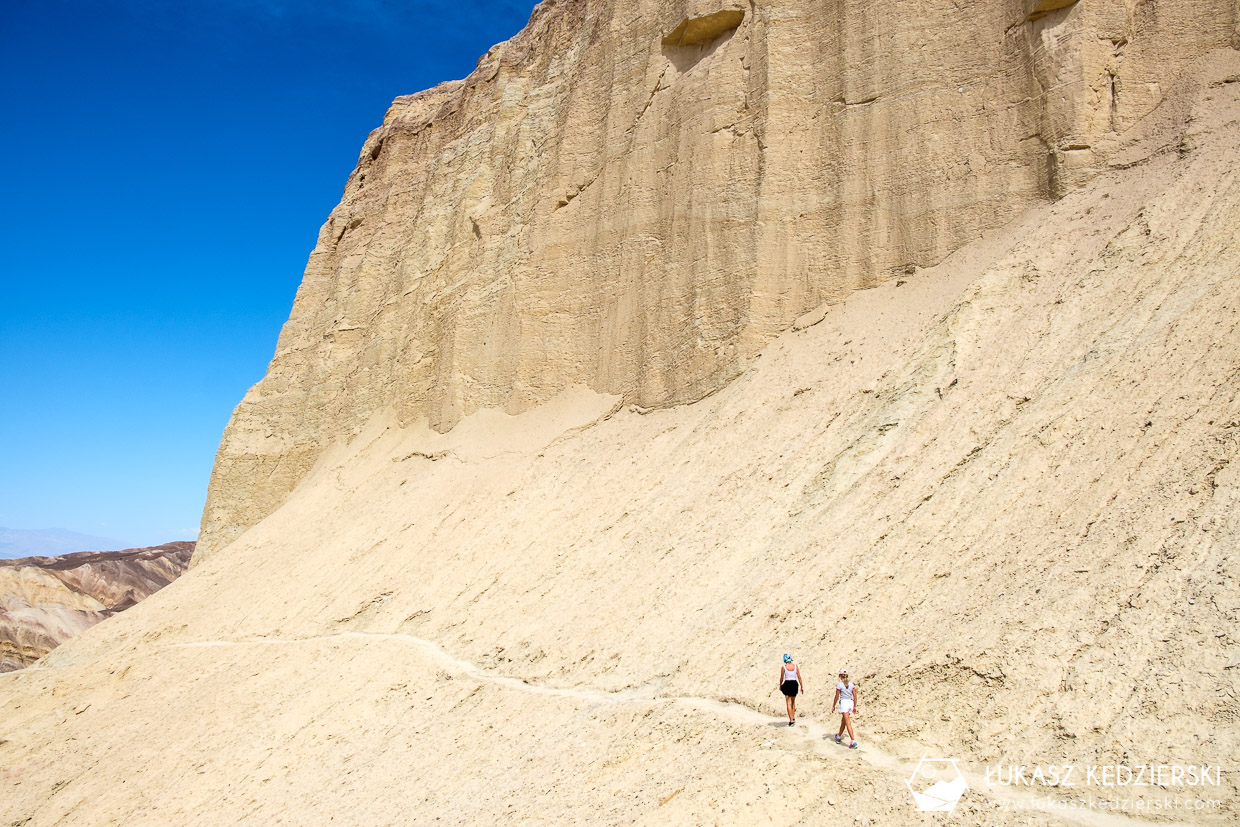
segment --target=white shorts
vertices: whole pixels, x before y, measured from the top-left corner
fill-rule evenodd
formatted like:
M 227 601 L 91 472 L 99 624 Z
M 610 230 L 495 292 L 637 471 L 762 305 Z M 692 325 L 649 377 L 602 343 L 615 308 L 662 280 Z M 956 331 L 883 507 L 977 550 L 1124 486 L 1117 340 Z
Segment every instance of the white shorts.
M 853 701 L 849 699 L 845 699 L 841 698 L 838 703 L 838 710 L 841 714 L 853 712 L 854 705 Z

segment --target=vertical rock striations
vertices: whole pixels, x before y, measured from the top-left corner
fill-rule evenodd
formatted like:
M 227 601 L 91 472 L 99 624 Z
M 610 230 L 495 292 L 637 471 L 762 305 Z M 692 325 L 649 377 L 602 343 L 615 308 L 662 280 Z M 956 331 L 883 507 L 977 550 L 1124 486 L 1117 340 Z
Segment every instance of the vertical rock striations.
M 340 204 L 325 222 L 267 375 L 239 404 L 220 447 L 204 515 L 201 554 L 218 549 L 276 508 L 332 441 L 348 438 L 380 410 L 444 430 L 482 406 L 520 412 L 574 382 L 651 407 L 692 401 L 728 382 L 759 347 L 806 310 L 940 258 L 1034 203 L 1057 197 L 1112 163 L 1118 163 L 1184 69 L 1208 51 L 1236 43 L 1236 4 L 1230 0 L 1012 0 L 983 4 L 858 0 L 739 2 L 732 0 L 545 0 L 522 32 L 485 54 L 469 77 L 394 101 L 381 126 L 368 136 Z

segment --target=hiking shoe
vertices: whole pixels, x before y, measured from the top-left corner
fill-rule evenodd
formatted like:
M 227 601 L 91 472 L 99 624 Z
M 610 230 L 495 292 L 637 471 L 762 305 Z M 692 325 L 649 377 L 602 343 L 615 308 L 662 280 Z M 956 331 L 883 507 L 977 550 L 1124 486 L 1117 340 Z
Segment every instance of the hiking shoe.
M 837 734 L 834 738 L 834 739 L 837 744 L 841 744 L 842 742 L 842 736 L 838 735 Z
M 854 741 L 850 743 L 850 749 L 854 749 L 858 748 L 858 742 Z

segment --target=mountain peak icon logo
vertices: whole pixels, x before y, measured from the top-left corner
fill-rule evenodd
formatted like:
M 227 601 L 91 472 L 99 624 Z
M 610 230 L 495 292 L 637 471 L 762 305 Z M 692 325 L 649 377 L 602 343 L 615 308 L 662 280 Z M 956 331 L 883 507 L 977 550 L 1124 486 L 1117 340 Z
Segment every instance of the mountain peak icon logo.
M 920 811 L 952 813 L 957 802 L 969 787 L 954 758 L 933 758 L 923 755 L 912 775 L 906 783 Z

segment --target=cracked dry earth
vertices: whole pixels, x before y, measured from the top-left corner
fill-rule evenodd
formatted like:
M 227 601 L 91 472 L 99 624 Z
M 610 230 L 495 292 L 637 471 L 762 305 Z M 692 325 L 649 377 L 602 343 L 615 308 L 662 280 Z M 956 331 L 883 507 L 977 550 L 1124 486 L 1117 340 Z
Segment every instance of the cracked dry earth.
M 87 631 L 29 670 L 0 677 L 0 824 L 471 824 L 481 822 L 923 824 L 904 787 L 905 770 L 927 751 L 960 758 L 973 779 L 952 820 L 961 824 L 1132 823 L 1122 815 L 1012 811 L 976 775 L 988 763 L 1174 763 L 1223 765 L 1219 811 L 1168 816 L 1201 824 L 1235 822 L 1240 593 L 1231 561 L 1240 535 L 1240 336 L 1240 84 L 1219 77 L 1176 142 L 1000 229 L 935 266 L 824 308 L 775 340 L 727 387 L 695 404 L 647 412 L 580 386 L 518 417 L 482 409 L 445 434 L 378 416 L 349 445 L 335 445 L 278 510 L 142 604 Z M 831 674 L 846 663 L 866 692 L 859 755 L 824 744 Z M 780 727 L 775 668 L 782 651 L 794 651 L 809 685 L 800 711 L 806 730 Z

